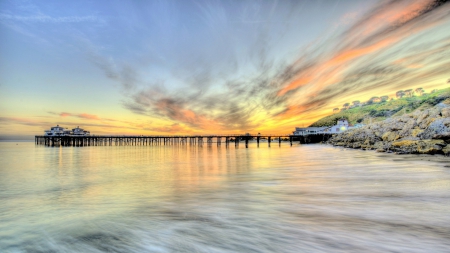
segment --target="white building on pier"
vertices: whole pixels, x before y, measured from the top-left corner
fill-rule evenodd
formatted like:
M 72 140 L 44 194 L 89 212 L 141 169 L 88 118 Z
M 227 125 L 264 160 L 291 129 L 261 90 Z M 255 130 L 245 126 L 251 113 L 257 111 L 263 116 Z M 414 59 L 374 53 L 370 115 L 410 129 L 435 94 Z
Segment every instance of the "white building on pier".
M 71 130 L 67 129 L 68 128 L 64 129 L 64 128 L 58 125 L 54 127 L 53 128 L 52 126 L 50 130 L 45 130 L 44 132 L 44 136 L 70 136 L 74 135 L 79 136 L 89 136 L 90 134 L 90 132 L 78 127 Z
M 45 131 L 44 135 L 47 136 L 64 136 L 65 134 L 65 130 L 64 128 L 59 126 L 58 124 L 57 126 L 53 127 L 52 126 L 50 130 L 45 130 L 44 133 Z
M 85 136 L 89 136 L 90 134 L 90 132 L 83 129 L 78 126 L 77 127 L 77 128 L 72 129 L 72 135 L 74 135 L 81 136 L 79 135 Z

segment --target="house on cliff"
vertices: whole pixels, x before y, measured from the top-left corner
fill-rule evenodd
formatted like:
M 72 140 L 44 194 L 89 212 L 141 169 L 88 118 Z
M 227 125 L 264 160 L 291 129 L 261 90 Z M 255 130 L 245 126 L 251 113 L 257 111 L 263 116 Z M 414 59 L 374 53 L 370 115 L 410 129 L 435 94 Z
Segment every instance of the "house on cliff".
M 353 126 L 349 124 L 349 123 L 346 119 L 342 118 L 338 120 L 336 125 L 329 127 L 312 127 L 302 128 L 296 127 L 296 129 L 293 133 L 293 135 L 300 135 L 319 134 L 335 134 L 343 132 L 350 129 L 358 128 L 363 126 L 363 124 L 357 124 Z
M 336 125 L 329 127 L 323 130 L 323 133 L 327 133 L 331 134 L 340 133 L 345 131 L 352 127 L 348 122 L 346 119 L 342 118 L 338 120 Z

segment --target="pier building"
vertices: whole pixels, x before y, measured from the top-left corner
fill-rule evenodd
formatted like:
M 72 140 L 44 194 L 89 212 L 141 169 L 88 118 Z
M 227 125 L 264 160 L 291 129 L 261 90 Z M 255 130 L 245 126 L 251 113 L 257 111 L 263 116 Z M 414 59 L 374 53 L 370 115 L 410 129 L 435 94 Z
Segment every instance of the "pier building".
M 302 136 L 314 134 L 336 134 L 349 130 L 357 128 L 364 126 L 363 124 L 357 124 L 353 126 L 349 124 L 349 123 L 346 119 L 342 118 L 338 120 L 337 121 L 336 125 L 332 126 L 322 127 L 310 127 L 302 128 L 296 127 L 294 133 L 293 131 L 293 135 L 298 136 Z
M 58 125 L 54 127 L 53 128 L 52 126 L 50 130 L 45 130 L 44 132 L 44 136 L 69 136 L 73 135 L 80 136 L 89 136 L 90 134 L 90 132 L 83 129 L 78 126 L 75 128 L 71 130 L 61 127 Z

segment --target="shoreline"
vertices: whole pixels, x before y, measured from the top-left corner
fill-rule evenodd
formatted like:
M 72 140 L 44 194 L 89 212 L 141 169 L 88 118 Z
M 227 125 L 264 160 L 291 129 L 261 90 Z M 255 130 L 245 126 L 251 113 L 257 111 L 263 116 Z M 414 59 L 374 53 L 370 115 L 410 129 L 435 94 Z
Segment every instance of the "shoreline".
M 393 158 L 395 162 L 395 160 L 407 160 L 416 162 L 421 161 L 429 161 L 446 164 L 442 167 L 446 167 L 450 168 L 450 156 L 443 154 L 429 154 L 407 153 L 384 152 L 382 152 L 372 149 L 357 149 L 340 146 L 336 146 L 328 143 L 324 143 L 325 145 L 330 146 L 344 150 L 354 151 L 372 152 L 376 154 L 380 157 L 387 158 Z
M 397 117 L 389 118 L 383 121 L 376 122 L 357 129 L 348 130 L 339 134 L 335 135 L 326 142 L 335 146 L 340 146 L 348 148 L 370 150 L 375 150 L 379 152 L 384 152 L 402 154 L 425 154 L 429 155 L 440 154 L 446 156 L 450 155 L 450 105 L 446 103 L 438 103 L 435 107 L 421 111 L 417 111 Z

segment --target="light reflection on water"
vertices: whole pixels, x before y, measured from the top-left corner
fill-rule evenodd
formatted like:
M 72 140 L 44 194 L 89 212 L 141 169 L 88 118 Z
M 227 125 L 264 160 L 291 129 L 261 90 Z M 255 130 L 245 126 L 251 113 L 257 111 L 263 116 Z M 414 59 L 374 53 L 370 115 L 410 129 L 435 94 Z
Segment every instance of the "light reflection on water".
M 32 143 L 0 143 L 0 252 L 416 252 L 450 252 L 450 174 L 449 161 L 439 162 L 410 160 L 408 156 L 398 156 L 365 151 L 341 149 L 323 145 L 317 145 L 257 147 L 251 144 L 248 150 L 242 147 L 175 146 L 52 148 L 36 146 Z

